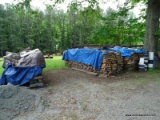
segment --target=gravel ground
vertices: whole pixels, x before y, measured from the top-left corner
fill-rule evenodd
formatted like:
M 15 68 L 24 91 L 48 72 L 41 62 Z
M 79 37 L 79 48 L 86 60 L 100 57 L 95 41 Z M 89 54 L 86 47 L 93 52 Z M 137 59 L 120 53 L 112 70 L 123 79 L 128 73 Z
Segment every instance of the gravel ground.
M 9 85 L 3 85 L 5 86 L 0 86 L 0 120 L 11 120 L 15 119 L 16 120 L 22 118 L 24 117 L 22 116 L 27 116 L 28 118 L 26 119 L 30 120 L 37 116 L 39 114 L 43 112 L 45 108 L 44 100 L 43 100 L 45 95 L 41 93 L 40 92 L 35 90 L 31 90 L 26 87 L 21 87 Z M 32 114 L 32 113 L 36 113 L 37 114 Z
M 0 120 L 8 120 L 12 119 L 17 120 L 159 120 L 160 118 L 160 72 L 149 74 L 151 73 L 139 72 L 128 72 L 120 74 L 116 76 L 112 76 L 108 78 L 104 78 L 96 76 L 89 75 L 81 72 L 68 69 L 62 70 L 55 70 L 44 73 L 44 81 L 45 87 L 43 88 L 30 90 L 25 87 L 9 86 L 0 87 Z

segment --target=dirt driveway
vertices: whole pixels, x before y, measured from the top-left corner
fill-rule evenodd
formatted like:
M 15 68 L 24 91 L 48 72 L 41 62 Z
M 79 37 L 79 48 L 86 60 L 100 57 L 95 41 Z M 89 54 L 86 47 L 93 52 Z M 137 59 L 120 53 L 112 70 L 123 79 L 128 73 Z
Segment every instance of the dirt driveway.
M 43 94 L 43 104 L 40 105 L 43 106 L 43 111 L 36 110 L 32 112 L 32 114 L 27 113 L 23 116 L 19 116 L 14 119 L 16 120 L 21 119 L 29 120 L 27 119 L 40 120 L 160 120 L 160 71 L 154 73 L 134 72 L 128 73 L 130 72 L 123 73 L 116 76 L 117 77 L 112 76 L 108 78 L 102 78 L 95 76 L 90 75 L 77 71 L 69 69 L 62 70 L 55 70 L 44 73 L 45 88 L 31 90 L 38 94 L 38 95 Z

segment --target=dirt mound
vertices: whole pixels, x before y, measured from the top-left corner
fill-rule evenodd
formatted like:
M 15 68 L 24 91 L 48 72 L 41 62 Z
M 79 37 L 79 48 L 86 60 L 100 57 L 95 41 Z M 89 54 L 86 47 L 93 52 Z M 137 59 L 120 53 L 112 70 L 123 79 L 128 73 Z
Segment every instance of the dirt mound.
M 33 112 L 39 109 L 40 106 L 42 106 L 41 101 L 42 101 L 42 97 L 39 95 L 37 95 L 38 93 L 37 91 L 36 94 L 34 90 L 27 89 L 26 87 L 22 87 L 9 85 L 3 85 L 5 86 L 0 86 L 0 120 L 11 120 L 18 117 L 25 116 L 29 113 Z M 36 113 L 38 113 L 43 110 L 41 108 L 41 110 Z

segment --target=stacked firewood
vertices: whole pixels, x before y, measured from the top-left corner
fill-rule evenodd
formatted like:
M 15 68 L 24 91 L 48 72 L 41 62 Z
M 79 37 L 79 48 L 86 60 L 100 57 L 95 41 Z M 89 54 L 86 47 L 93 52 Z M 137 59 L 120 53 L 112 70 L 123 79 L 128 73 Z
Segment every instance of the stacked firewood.
M 121 55 L 119 53 L 115 52 L 109 52 L 105 54 L 104 54 L 102 62 L 100 71 L 98 72 L 101 74 L 103 74 L 109 76 L 109 75 L 121 72 L 123 68 L 123 59 Z
M 44 55 L 44 58 L 53 58 L 53 55 L 51 54 L 46 54 L 48 55 Z
M 70 61 L 65 61 L 65 63 L 66 65 L 71 67 L 74 68 L 81 69 L 81 70 L 95 73 L 102 74 L 108 76 L 112 74 L 118 73 L 122 71 L 123 67 L 123 59 L 121 55 L 119 53 L 115 52 L 107 52 L 109 53 L 104 53 L 104 55 L 102 61 L 101 67 L 99 71 L 98 71 L 95 69 L 90 65 L 88 65 L 76 62 Z
M 91 65 L 87 65 L 82 63 L 70 61 L 65 61 L 65 64 L 70 67 L 80 69 L 85 71 L 92 72 L 96 73 L 97 72 L 96 69 L 94 69 Z
M 124 70 L 125 70 L 129 71 L 138 69 L 138 65 L 140 57 L 143 57 L 143 53 L 141 54 L 136 53 L 133 51 L 130 57 L 121 57 L 124 56 L 120 51 L 117 51 L 113 49 L 109 49 L 105 50 L 104 49 L 100 51 L 104 53 L 100 68 L 100 70 L 98 70 L 94 69 L 91 65 L 88 65 L 81 63 L 70 61 L 66 61 L 66 65 L 67 65 L 73 68 L 78 69 L 81 71 L 86 71 L 90 73 L 95 73 L 103 76 L 103 75 L 107 76 L 118 73 Z
M 139 54 L 133 53 L 132 54 L 130 58 L 123 58 L 123 69 L 128 71 L 137 70 L 138 69 L 138 65 L 140 57 L 143 57 L 143 54 Z
M 29 88 L 40 88 L 44 86 L 43 82 L 42 78 L 43 80 L 43 78 L 42 74 L 41 74 L 37 76 L 32 79 L 29 83 Z

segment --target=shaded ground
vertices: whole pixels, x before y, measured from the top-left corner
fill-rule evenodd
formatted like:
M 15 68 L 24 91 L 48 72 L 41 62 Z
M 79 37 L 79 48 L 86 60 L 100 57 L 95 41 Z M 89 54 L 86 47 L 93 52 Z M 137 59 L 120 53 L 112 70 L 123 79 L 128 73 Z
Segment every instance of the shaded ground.
M 77 71 L 69 69 L 65 69 L 61 70 L 55 70 L 44 73 L 44 77 L 45 87 L 40 89 L 28 90 L 33 92 L 38 96 L 42 97 L 38 99 L 40 104 L 36 104 L 38 109 L 32 110 L 32 113 L 28 112 L 24 115 L 19 115 L 15 117 L 15 120 L 23 120 L 21 119 L 27 120 L 31 119 L 38 120 L 159 120 L 160 118 L 160 71 L 147 73 L 143 72 L 127 72 L 116 76 L 116 77 L 112 76 L 108 78 L 102 78 L 95 76 L 90 75 Z

